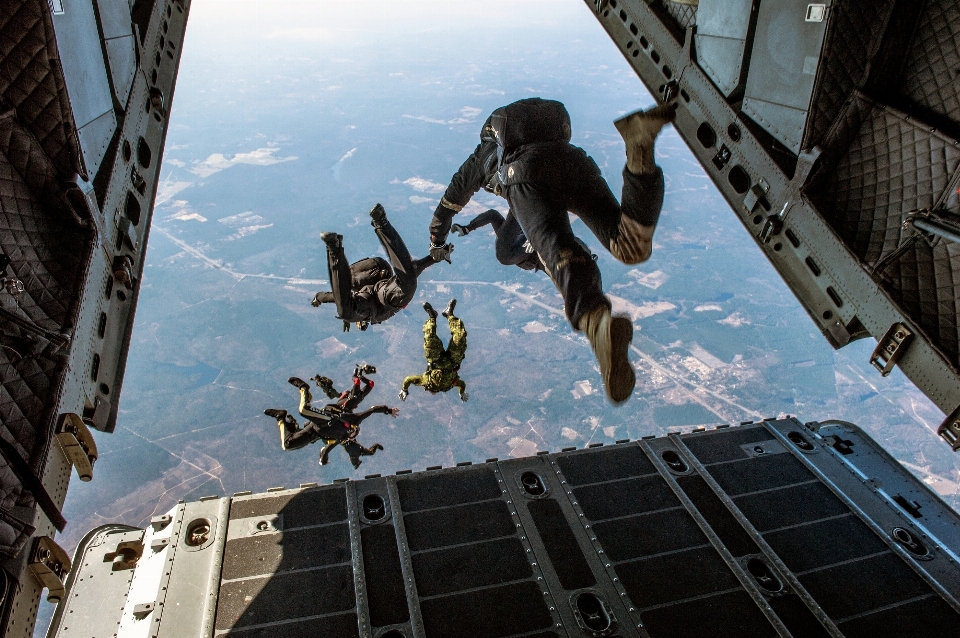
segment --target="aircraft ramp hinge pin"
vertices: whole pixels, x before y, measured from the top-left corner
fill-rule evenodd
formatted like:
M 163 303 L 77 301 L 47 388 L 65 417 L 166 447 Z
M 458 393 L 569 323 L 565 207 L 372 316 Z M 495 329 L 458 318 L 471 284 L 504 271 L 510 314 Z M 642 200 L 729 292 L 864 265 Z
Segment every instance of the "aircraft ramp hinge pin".
M 914 333 L 901 322 L 894 323 L 879 341 L 870 358 L 870 362 L 884 377 L 888 376 L 913 340 Z
M 960 451 L 960 405 L 951 414 L 950 413 L 938 428 L 937 432 L 951 447 L 953 451 Z

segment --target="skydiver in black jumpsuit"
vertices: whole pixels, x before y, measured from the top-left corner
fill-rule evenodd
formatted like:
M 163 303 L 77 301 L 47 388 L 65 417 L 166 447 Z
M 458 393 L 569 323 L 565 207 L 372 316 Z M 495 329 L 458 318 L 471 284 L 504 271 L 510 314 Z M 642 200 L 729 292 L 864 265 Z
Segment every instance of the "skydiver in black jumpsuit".
M 430 227 L 431 251 L 443 249 L 453 218 L 481 187 L 506 198 L 516 221 L 546 267 L 547 272 L 564 298 L 566 316 L 575 329 L 584 332 L 597 356 L 607 395 L 616 404 L 628 399 L 635 385 L 635 374 L 627 356 L 633 329 L 629 318 L 611 316 L 611 303 L 603 294 L 600 270 L 573 234 L 567 212 L 575 213 L 616 258 L 627 265 L 647 261 L 652 249 L 652 238 L 662 207 L 664 186 L 662 170 L 656 165 L 653 150 L 655 138 L 662 127 L 673 119 L 675 110 L 671 104 L 624 117 L 614 123 L 626 143 L 627 162 L 623 172 L 622 203 L 618 203 L 593 160 L 583 150 L 570 144 L 571 134 L 569 115 L 560 102 L 529 98 L 495 110 L 482 127 L 480 144 L 454 175 L 433 216 Z
M 315 306 L 331 302 L 336 304 L 339 318 L 344 321 L 344 331 L 348 331 L 350 323 L 355 322 L 364 330 L 368 324 L 377 324 L 389 319 L 406 306 L 413 298 L 416 291 L 418 277 L 426 268 L 443 259 L 450 261 L 449 254 L 453 249 L 452 245 L 439 247 L 424 258 L 413 260 L 401 237 L 389 221 L 382 206 L 378 203 L 371 211 L 372 224 L 389 259 L 389 263 L 379 258 L 368 258 L 351 266 L 346 258 L 342 243 L 342 235 L 326 232 L 320 235 L 327 246 L 328 265 L 332 292 L 317 292 L 311 304 Z

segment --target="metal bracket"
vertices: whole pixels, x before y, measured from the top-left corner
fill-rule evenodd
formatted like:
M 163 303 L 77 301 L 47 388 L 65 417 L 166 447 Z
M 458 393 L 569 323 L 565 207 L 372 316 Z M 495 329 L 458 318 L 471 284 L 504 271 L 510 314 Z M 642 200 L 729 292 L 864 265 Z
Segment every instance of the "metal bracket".
M 86 423 L 101 431 L 105 430 L 109 419 L 111 408 L 111 404 L 98 395 L 94 398 L 93 407 L 84 409 L 83 420 Z
M 94 438 L 80 416 L 74 413 L 66 413 L 62 415 L 56 431 L 57 438 L 67 458 L 75 468 L 80 479 L 85 482 L 93 479 L 93 467 L 98 458 L 98 450 Z
M 743 204 L 744 208 L 748 213 L 753 211 L 758 207 L 760 200 L 769 192 L 770 187 L 765 179 L 760 178 L 757 183 L 752 186 L 744 197 Z M 766 208 L 769 209 L 769 204 Z
M 48 536 L 35 537 L 30 553 L 28 564 L 30 570 L 43 587 L 48 589 L 47 601 L 57 603 L 65 596 L 64 582 L 72 566 L 69 556 L 53 539 Z
M 118 543 L 115 551 L 104 554 L 104 561 L 113 561 L 112 571 L 121 571 L 131 569 L 135 569 L 138 562 L 143 555 L 144 545 L 140 540 L 126 541 Z
M 902 323 L 898 322 L 892 325 L 881 339 L 872 354 L 869 361 L 884 377 L 888 376 L 913 339 L 914 333 Z
M 951 447 L 953 451 L 960 451 L 960 406 L 958 406 L 942 423 L 938 428 L 937 432 Z
M 149 602 L 145 603 L 135 604 L 133 611 L 133 615 L 138 618 L 142 618 L 146 616 L 152 612 L 155 608 L 155 602 Z

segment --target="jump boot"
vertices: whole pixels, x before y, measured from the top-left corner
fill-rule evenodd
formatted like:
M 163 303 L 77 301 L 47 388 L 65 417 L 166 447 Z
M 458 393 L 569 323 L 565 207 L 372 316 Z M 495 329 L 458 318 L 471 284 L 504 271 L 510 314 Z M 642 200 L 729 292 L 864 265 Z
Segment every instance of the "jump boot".
M 342 245 L 342 235 L 331 232 L 321 232 L 320 238 L 330 249 L 339 249 Z
M 285 410 L 279 409 L 265 409 L 264 414 L 277 420 L 280 433 L 281 449 L 286 451 L 285 443 L 287 436 L 287 428 L 291 429 L 290 435 L 299 430 L 295 423 L 288 422 L 293 421 Z
M 334 389 L 333 382 L 330 378 L 316 374 L 312 379 L 328 398 L 334 399 L 339 397 L 339 393 Z
M 372 220 L 371 224 L 375 229 L 383 228 L 387 223 L 387 218 L 385 210 L 381 204 L 377 203 L 371 210 L 369 214 Z
M 578 329 L 582 331 L 590 342 L 600 367 L 601 374 L 607 397 L 615 404 L 620 404 L 626 401 L 632 393 L 636 382 L 634 370 L 628 358 L 628 349 L 632 340 L 633 326 L 629 318 L 622 316 L 612 316 L 610 309 L 605 306 L 600 306 L 582 316 L 578 324 Z
M 456 299 L 452 299 L 448 304 L 445 310 L 441 313 L 445 318 L 449 318 L 454 317 L 454 311 L 457 301 Z
M 654 142 L 663 127 L 674 120 L 676 109 L 675 104 L 665 104 L 646 111 L 635 112 L 615 121 L 614 125 L 623 138 L 626 146 L 626 169 L 634 175 L 650 175 L 655 173 L 657 168 L 654 155 Z M 626 215 L 621 215 L 618 236 L 610 242 L 610 251 L 621 262 L 628 265 L 634 265 L 647 260 L 652 249 L 652 239 L 655 227 L 642 224 Z
M 429 302 L 424 302 L 423 307 L 426 312 L 431 319 L 437 319 L 438 314 Z
M 287 382 L 298 388 L 305 396 L 303 403 L 308 406 L 312 403 L 312 394 L 307 383 L 298 377 L 290 377 Z
M 329 461 L 328 457 L 331 450 L 332 450 L 339 444 L 335 441 L 327 443 L 320 451 L 319 460 L 319 465 L 327 465 Z

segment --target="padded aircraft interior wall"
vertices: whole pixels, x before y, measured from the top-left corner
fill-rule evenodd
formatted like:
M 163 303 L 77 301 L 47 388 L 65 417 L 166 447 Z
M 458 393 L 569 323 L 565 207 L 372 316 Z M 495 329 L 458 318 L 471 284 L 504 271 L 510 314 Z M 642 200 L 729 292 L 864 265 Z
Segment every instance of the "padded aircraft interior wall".
M 586 0 L 600 22 L 651 91 L 680 104 L 676 126 L 752 235 L 835 348 L 872 334 L 886 350 L 885 335 L 898 333 L 897 322 L 916 336 L 894 356 L 908 376 L 948 414 L 960 405 L 960 245 L 918 225 L 926 219 L 960 238 L 960 7 L 952 0 L 838 0 L 813 3 L 801 0 Z M 960 418 L 954 433 L 951 443 L 960 448 Z
M 113 430 L 166 129 L 188 7 L 184 0 L 0 0 L 0 251 L 5 265 L 0 289 L 0 636 L 30 636 L 42 587 L 28 569 L 40 537 L 50 537 L 66 523 L 59 512 L 73 468 L 68 446 L 80 453 L 78 475 L 89 481 L 97 453 L 88 429 Z

